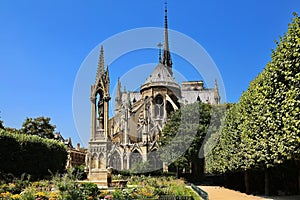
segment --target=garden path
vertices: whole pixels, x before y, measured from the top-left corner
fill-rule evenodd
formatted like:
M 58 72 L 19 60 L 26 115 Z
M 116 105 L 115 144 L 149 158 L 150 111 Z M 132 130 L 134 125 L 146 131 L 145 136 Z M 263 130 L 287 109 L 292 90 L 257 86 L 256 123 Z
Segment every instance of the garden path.
M 262 197 L 250 195 L 236 191 L 228 189 L 223 187 L 215 186 L 200 186 L 200 188 L 207 192 L 209 197 L 209 200 L 299 200 L 300 198 L 300 196 L 291 196 L 273 197 Z

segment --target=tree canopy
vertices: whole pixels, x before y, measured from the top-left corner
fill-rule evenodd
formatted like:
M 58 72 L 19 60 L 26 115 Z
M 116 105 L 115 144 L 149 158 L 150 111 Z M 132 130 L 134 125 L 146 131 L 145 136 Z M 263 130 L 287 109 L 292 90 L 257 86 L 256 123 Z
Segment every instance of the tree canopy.
M 48 117 L 38 117 L 33 119 L 31 118 L 26 118 L 26 119 L 23 124 L 21 130 L 20 130 L 22 134 L 36 135 L 43 138 L 54 139 L 54 131 L 56 127 L 56 126 L 51 124 L 50 121 L 51 119 Z
M 203 143 L 208 135 L 209 135 L 213 132 L 217 131 L 220 127 L 226 105 L 218 105 L 212 106 L 212 105 L 199 102 L 193 104 L 187 105 L 176 111 L 172 113 L 169 120 L 162 130 L 162 135 L 159 141 L 159 145 L 161 146 L 161 157 L 163 161 L 170 164 L 174 162 L 175 165 L 181 168 L 189 167 L 190 163 L 197 163 L 198 166 L 200 158 L 204 158 L 200 154 L 202 147 Z
M 230 171 L 235 171 L 253 169 L 266 169 L 280 164 L 290 160 L 298 160 L 300 157 L 300 115 L 299 111 L 300 107 L 300 20 L 298 15 L 294 14 L 295 17 L 289 25 L 287 33 L 278 40 L 276 49 L 272 51 L 271 60 L 266 66 L 264 70 L 251 82 L 246 92 L 243 93 L 238 103 L 229 110 L 224 123 L 220 131 L 220 139 L 218 143 L 209 154 L 206 160 L 206 164 L 208 172 L 222 173 Z

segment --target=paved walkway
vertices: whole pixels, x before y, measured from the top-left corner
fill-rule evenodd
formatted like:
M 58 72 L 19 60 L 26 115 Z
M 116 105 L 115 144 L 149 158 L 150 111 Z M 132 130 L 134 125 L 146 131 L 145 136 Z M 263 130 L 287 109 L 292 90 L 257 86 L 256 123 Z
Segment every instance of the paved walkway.
M 209 196 L 209 200 L 300 200 L 300 196 L 291 196 L 273 197 L 262 197 L 250 195 L 236 191 L 228 189 L 223 187 L 215 186 L 200 186 L 200 188 L 207 192 Z

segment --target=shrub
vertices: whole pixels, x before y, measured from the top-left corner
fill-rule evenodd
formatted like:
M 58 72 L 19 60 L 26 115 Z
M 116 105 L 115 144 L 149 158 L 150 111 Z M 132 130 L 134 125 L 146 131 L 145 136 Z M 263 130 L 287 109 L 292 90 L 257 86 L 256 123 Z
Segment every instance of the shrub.
M 9 173 L 13 174 L 20 177 L 23 173 L 31 174 L 35 178 L 41 178 L 50 175 L 48 171 L 55 172 L 62 171 L 64 170 L 67 158 L 67 152 L 66 148 L 63 143 L 54 140 L 48 139 L 44 139 L 37 136 L 32 136 L 28 135 L 11 133 L 4 130 L 0 130 L 0 172 L 8 174 Z
M 58 175 L 54 177 L 53 178 L 53 182 L 56 187 L 57 190 L 59 190 L 61 197 L 60 199 L 63 200 L 82 200 L 87 199 L 88 196 L 82 192 L 81 185 L 76 181 L 76 177 L 72 175 L 72 173 L 71 171 L 67 171 L 69 172 L 61 177 Z
M 97 185 L 93 183 L 82 183 L 81 185 L 81 189 L 82 193 L 89 197 L 89 198 L 94 199 L 100 194 L 100 191 Z
M 87 178 L 87 173 L 85 171 L 85 167 L 87 166 L 83 165 L 79 165 L 81 166 L 74 166 L 76 167 L 69 169 L 72 171 L 72 175 L 74 176 L 79 180 L 86 180 Z

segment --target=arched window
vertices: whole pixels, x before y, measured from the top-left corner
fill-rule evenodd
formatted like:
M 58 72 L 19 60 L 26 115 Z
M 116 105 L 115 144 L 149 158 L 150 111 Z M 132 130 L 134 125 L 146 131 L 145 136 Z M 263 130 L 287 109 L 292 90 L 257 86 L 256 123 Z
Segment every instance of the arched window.
M 98 91 L 97 98 L 97 109 L 96 107 L 97 113 L 97 119 L 98 119 L 97 123 L 97 127 L 101 129 L 105 128 L 104 127 L 104 104 L 102 91 L 100 91 L 99 93 Z
M 162 166 L 162 162 L 159 155 L 156 150 L 151 152 L 148 155 L 148 159 L 151 169 L 151 170 L 155 170 L 162 169 L 163 165 Z
M 142 163 L 143 159 L 142 160 L 142 155 L 136 150 L 132 152 L 130 156 L 130 168 L 131 168 L 136 165 L 140 163 Z
M 97 155 L 98 154 L 94 153 L 91 158 L 91 169 L 96 169 L 98 167 L 97 164 L 98 158 L 97 160 Z
M 163 98 L 160 94 L 156 96 L 154 100 L 155 106 L 155 117 L 158 118 L 162 118 L 164 115 L 164 100 Z
M 197 101 L 200 102 L 201 102 L 201 99 L 199 95 L 198 94 Z
M 121 159 L 119 154 L 116 150 L 111 156 L 110 161 L 110 167 L 112 167 L 112 168 L 117 170 L 121 170 Z
M 101 169 L 105 169 L 105 162 L 104 155 L 101 153 L 99 157 L 98 168 Z

